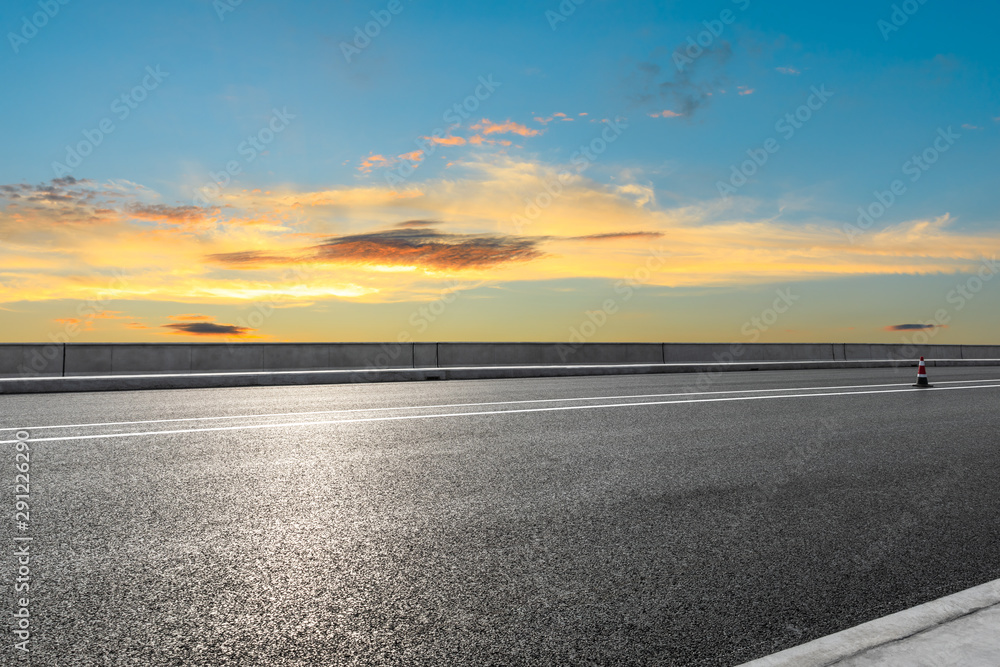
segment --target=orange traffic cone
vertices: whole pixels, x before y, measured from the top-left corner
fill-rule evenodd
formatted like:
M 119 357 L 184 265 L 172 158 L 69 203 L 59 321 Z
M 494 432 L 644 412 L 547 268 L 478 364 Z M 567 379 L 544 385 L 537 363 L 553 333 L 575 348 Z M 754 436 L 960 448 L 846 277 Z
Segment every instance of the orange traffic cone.
M 934 385 L 929 385 L 925 364 L 924 357 L 920 357 L 919 366 L 918 365 L 917 383 L 912 387 L 921 388 L 930 388 Z

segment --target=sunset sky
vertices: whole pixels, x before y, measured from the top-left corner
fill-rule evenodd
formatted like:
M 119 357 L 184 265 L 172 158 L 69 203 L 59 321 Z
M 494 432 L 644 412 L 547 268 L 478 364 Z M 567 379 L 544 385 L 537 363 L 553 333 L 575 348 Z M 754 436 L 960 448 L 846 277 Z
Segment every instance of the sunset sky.
M 719 1 L 669 2 L 582 0 L 477 3 L 437 0 L 294 1 L 182 0 L 160 3 L 65 0 L 9 0 L 0 7 L 3 147 L 0 158 L 0 341 L 324 341 L 569 340 L 589 321 L 592 341 L 907 342 L 917 333 L 939 343 L 997 343 L 1000 324 L 1000 121 L 1000 8 L 995 3 Z

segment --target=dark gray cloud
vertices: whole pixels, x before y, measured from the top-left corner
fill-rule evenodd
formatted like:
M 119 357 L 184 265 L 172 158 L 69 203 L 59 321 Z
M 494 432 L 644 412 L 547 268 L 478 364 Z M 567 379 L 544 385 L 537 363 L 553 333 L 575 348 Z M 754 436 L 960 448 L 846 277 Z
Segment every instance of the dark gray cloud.
M 440 270 L 456 270 L 485 268 L 515 262 L 529 261 L 544 255 L 538 248 L 541 238 L 493 235 L 455 234 L 408 226 L 387 231 L 332 237 L 318 245 L 303 249 L 301 253 L 282 256 L 258 251 L 250 251 L 208 255 L 209 260 L 240 268 L 305 261 L 346 264 L 410 266 L 418 266 Z
M 897 325 L 893 325 L 886 327 L 886 330 L 891 331 L 900 331 L 923 330 L 936 328 L 941 325 L 931 324 L 901 324 Z
M 0 202 L 7 202 L 8 207 L 44 211 L 49 215 L 69 221 L 103 221 L 116 214 L 124 214 L 138 219 L 162 222 L 186 223 L 201 220 L 215 213 L 219 209 L 203 209 L 196 206 L 171 206 L 163 204 L 146 204 L 127 200 L 139 198 L 140 193 L 136 191 L 131 192 L 119 184 L 99 184 L 91 180 L 67 176 L 36 185 L 21 183 L 0 185 Z
M 163 328 L 171 329 L 179 333 L 198 336 L 218 336 L 222 335 L 239 336 L 243 336 L 253 331 L 251 328 L 228 324 L 222 324 L 207 322 L 186 322 L 182 323 L 174 323 L 162 325 Z
M 684 52 L 689 43 L 683 43 L 668 55 L 668 63 L 662 67 L 654 62 L 641 62 L 637 65 L 640 90 L 633 98 L 640 105 L 665 105 L 672 111 L 688 117 L 707 105 L 711 98 L 727 80 L 725 67 L 732 55 L 731 45 L 726 41 L 721 41 L 701 50 L 693 57 Z M 654 57 L 667 55 L 661 51 L 653 53 Z
M 142 220 L 176 222 L 190 222 L 202 220 L 217 209 L 207 209 L 192 205 L 176 206 L 161 204 L 151 204 L 131 203 L 125 207 L 125 211 L 131 216 Z

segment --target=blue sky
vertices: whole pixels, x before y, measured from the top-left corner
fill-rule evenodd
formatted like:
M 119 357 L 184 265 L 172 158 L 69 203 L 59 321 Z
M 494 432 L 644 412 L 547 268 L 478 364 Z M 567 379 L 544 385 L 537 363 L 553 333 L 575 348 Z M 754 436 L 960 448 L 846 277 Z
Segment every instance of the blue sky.
M 61 327 L 114 268 L 132 267 L 132 289 L 117 294 L 114 316 L 82 322 L 82 339 L 159 339 L 169 318 L 189 313 L 230 325 L 262 298 L 292 313 L 237 333 L 273 341 L 325 335 L 324 313 L 367 311 L 370 322 L 393 321 L 451 289 L 491 302 L 504 326 L 499 337 L 558 339 L 619 280 L 627 280 L 652 242 L 676 255 L 666 276 L 655 270 L 629 316 L 643 326 L 609 325 L 595 339 L 734 339 L 746 313 L 765 307 L 775 289 L 801 281 L 821 316 L 768 333 L 778 339 L 894 341 L 886 327 L 925 320 L 998 249 L 996 167 L 1000 113 L 998 8 L 975 3 L 769 2 L 541 2 L 480 4 L 421 0 L 274 3 L 184 0 L 167 4 L 17 0 L 1 8 L 4 146 L 0 184 L 36 188 L 68 175 L 82 183 L 62 183 L 67 210 L 52 198 L 25 210 L 28 189 L 11 190 L 1 209 L 12 267 L 1 301 L 29 340 Z M 510 223 L 556 174 L 572 172 L 572 200 L 606 208 L 607 218 L 575 223 L 568 193 L 523 230 Z M 966 324 L 940 327 L 942 342 L 995 342 L 997 289 L 991 286 L 966 312 Z M 430 338 L 484 337 L 473 306 L 455 306 L 450 325 L 431 328 Z M 856 239 L 843 231 L 896 180 L 905 187 Z M 313 268 L 309 291 L 281 287 L 278 267 L 303 259 Z M 616 119 L 624 128 L 580 171 L 572 160 Z M 753 154 L 767 158 L 726 198 L 719 189 Z M 52 225 L 88 214 L 115 218 L 68 236 Z M 343 50 L 373 19 L 388 23 L 348 60 Z M 532 252 L 453 262 L 457 253 L 523 246 Z M 407 219 L 434 222 L 434 232 L 381 235 Z M 777 123 L 812 100 L 809 118 L 788 135 Z M 459 125 L 449 125 L 444 115 L 479 91 L 481 97 Z M 352 338 L 384 339 L 398 326 L 352 327 Z M 155 236 L 165 250 L 142 265 L 118 260 L 121 255 L 148 252 Z M 68 168 L 67 149 L 101 138 L 77 167 Z M 73 269 L 28 260 L 56 246 Z M 157 288 L 136 266 L 156 267 L 173 277 Z M 357 254 L 357 234 L 381 247 L 383 255 Z M 690 37 L 706 46 L 678 69 Z M 911 159 L 927 151 L 936 162 L 913 173 Z M 386 177 L 406 164 L 416 168 L 401 184 Z M 450 142 L 427 150 L 435 129 Z M 525 322 L 517 314 L 538 311 L 552 315 Z M 670 327 L 672 312 L 683 313 L 683 326 Z M 259 255 L 263 248 L 282 248 L 281 257 Z M 895 312 L 896 303 L 932 302 Z M 254 135 L 263 150 L 246 148 Z M 740 257 L 728 271 L 724 256 Z

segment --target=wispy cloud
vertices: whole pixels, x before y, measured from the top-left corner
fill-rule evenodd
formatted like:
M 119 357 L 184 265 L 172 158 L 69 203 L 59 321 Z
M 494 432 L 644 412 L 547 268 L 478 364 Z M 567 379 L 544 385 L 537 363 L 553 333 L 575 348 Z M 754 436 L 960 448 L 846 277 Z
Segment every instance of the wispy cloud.
M 182 314 L 180 315 L 172 315 L 168 316 L 168 319 L 187 321 L 211 321 L 215 318 L 207 315 L 197 314 Z
M 514 134 L 526 137 L 536 136 L 541 134 L 542 130 L 528 128 L 524 125 L 508 120 L 501 122 L 494 122 L 488 119 L 482 119 L 479 123 L 473 124 L 470 129 L 479 131 L 482 135 L 487 136 L 493 134 Z
M 801 74 L 801 71 L 793 67 L 776 67 L 775 70 L 780 73 L 786 75 L 791 75 L 795 76 Z
M 670 103 L 670 107 L 683 116 L 689 117 L 707 104 L 714 93 L 726 79 L 725 66 L 732 54 L 731 45 L 725 41 L 721 41 L 716 45 L 706 48 L 699 57 L 682 69 L 670 66 L 665 73 L 663 68 L 655 62 L 642 62 L 637 65 L 639 84 L 639 91 L 634 97 L 636 102 L 641 105 L 652 104 L 665 100 Z M 686 44 L 677 48 L 683 49 Z
M 537 248 L 538 240 L 524 237 L 489 235 L 452 234 L 408 226 L 392 230 L 329 238 L 322 244 L 303 249 L 297 254 L 283 256 L 257 251 L 215 254 L 208 257 L 212 261 L 239 268 L 298 262 L 363 265 L 420 267 L 436 270 L 449 270 L 480 269 L 508 263 L 528 261 L 543 256 Z
M 650 117 L 657 118 L 673 118 L 682 117 L 683 114 L 668 109 L 657 112 L 652 112 L 648 114 Z

